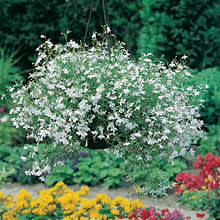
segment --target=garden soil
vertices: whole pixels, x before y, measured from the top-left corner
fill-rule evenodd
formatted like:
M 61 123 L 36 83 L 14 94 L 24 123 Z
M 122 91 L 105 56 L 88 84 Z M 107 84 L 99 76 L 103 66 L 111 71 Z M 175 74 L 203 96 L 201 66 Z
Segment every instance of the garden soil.
M 117 196 L 122 196 L 124 197 L 134 199 L 132 200 L 141 199 L 143 203 L 144 204 L 148 206 L 148 207 L 153 206 L 157 208 L 168 208 L 172 210 L 174 209 L 178 209 L 182 211 L 183 212 L 185 216 L 190 216 L 192 220 L 198 220 L 196 217 L 196 213 L 200 211 L 193 211 L 188 208 L 188 207 L 178 204 L 177 201 L 176 197 L 174 193 L 170 193 L 168 196 L 161 198 L 153 198 L 149 197 L 139 198 L 136 193 L 135 191 L 135 187 L 131 185 L 128 184 L 124 186 L 119 188 L 113 189 L 106 189 L 103 185 L 93 186 L 95 187 L 90 187 L 90 192 L 87 198 L 95 198 L 97 193 L 105 193 L 111 197 L 112 198 L 116 197 Z M 22 188 L 31 193 L 34 197 L 38 196 L 38 193 L 40 190 L 48 188 L 46 185 L 42 184 L 26 185 L 22 185 L 18 183 L 13 183 L 11 184 L 3 185 L 0 190 L 2 192 L 6 195 L 12 193 L 16 195 L 19 191 Z M 68 186 L 71 190 L 78 191 L 80 189 L 80 185 L 74 185 L 70 186 Z M 205 220 L 208 216 L 207 214 L 206 212 L 206 216 Z

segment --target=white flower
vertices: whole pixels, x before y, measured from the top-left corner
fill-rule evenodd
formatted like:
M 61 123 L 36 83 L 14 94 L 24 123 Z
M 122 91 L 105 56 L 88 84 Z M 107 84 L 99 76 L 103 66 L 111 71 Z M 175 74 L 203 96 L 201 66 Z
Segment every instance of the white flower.
M 21 160 L 25 162 L 26 160 L 27 162 L 27 158 L 23 156 L 21 156 Z
M 92 39 L 96 38 L 96 32 L 93 32 L 92 37 Z
M 186 59 L 189 57 L 185 55 L 181 57 L 181 58 L 185 60 Z

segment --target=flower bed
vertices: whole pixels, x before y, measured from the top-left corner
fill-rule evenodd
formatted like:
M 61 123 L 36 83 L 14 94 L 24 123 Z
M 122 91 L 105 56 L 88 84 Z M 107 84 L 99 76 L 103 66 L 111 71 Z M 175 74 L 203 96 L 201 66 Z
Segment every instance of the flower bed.
M 179 201 L 183 203 L 187 203 L 192 209 L 215 209 L 213 203 L 219 195 L 220 189 L 220 157 L 216 156 L 211 153 L 209 153 L 203 157 L 202 156 L 198 156 L 194 164 L 193 164 L 196 169 L 200 170 L 199 175 L 195 175 L 191 173 L 183 172 L 179 173 L 176 177 L 178 184 L 175 185 L 176 193 L 178 195 Z M 218 209 L 215 211 L 219 213 Z
M 25 220 L 35 219 L 44 220 L 48 219 L 53 220 L 57 219 L 68 220 L 87 220 L 91 219 L 96 220 L 109 219 L 107 220 L 120 219 L 130 219 L 136 220 L 140 219 L 157 220 L 178 220 L 189 219 L 182 214 L 179 210 L 170 211 L 169 209 L 165 209 L 157 210 L 156 208 L 152 207 L 147 208 L 140 200 L 133 200 L 118 196 L 112 199 L 105 194 L 97 194 L 96 198 L 90 199 L 83 197 L 89 193 L 89 189 L 86 185 L 81 187 L 80 191 L 75 192 L 67 188 L 67 187 L 63 182 L 59 182 L 53 187 L 46 190 L 40 190 L 38 198 L 33 198 L 30 193 L 23 189 L 18 193 L 15 201 L 12 195 L 5 196 L 0 192 L 0 216 L 2 216 L 2 220 L 16 220 L 20 219 Z M 204 217 L 202 213 L 199 217 Z

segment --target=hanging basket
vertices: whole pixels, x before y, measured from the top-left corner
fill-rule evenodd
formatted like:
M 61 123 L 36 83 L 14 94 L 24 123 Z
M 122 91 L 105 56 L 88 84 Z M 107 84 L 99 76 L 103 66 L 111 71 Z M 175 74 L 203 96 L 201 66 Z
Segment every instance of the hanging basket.
M 143 156 L 149 159 L 152 154 L 167 157 L 171 159 L 186 151 L 191 144 L 192 137 L 199 135 L 202 122 L 198 120 L 199 115 L 192 94 L 199 94 L 197 90 L 191 87 L 186 90 L 184 83 L 189 75 L 184 65 L 172 63 L 167 67 L 161 62 L 155 64 L 152 60 L 150 55 L 143 55 L 137 63 L 131 60 L 128 53 L 124 48 L 124 44 L 119 42 L 107 50 L 108 42 L 104 40 L 100 43 L 94 35 L 92 41 L 93 46 L 89 48 L 82 46 L 71 40 L 65 45 L 53 45 L 49 40 L 38 48 L 39 53 L 35 66 L 35 71 L 30 76 L 30 82 L 11 94 L 15 105 L 11 112 L 14 116 L 13 121 L 14 125 L 24 127 L 35 140 L 39 143 L 49 139 L 52 144 L 66 146 L 73 150 L 79 147 L 85 147 L 86 141 L 88 148 L 95 149 L 116 148 L 123 152 L 135 152 L 137 161 L 144 160 Z

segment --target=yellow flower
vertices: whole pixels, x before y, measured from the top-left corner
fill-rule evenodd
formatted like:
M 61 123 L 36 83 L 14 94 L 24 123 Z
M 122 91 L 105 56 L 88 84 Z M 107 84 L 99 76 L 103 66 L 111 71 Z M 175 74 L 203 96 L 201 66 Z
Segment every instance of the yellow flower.
M 5 197 L 3 193 L 4 192 L 0 192 L 0 200 L 3 200 Z
M 111 211 L 113 215 L 119 215 L 120 214 L 119 210 L 115 209 L 112 209 Z
M 98 209 L 96 207 L 89 209 L 88 214 L 88 215 L 90 218 L 91 220 L 91 218 L 98 219 L 99 219 L 99 212 L 98 214 L 99 209 Z
M 189 192 L 190 191 L 186 190 L 185 189 L 184 194 L 188 194 Z
M 22 211 L 22 215 L 23 214 L 31 213 L 32 210 L 30 209 L 25 209 Z
M 109 196 L 105 194 L 100 194 L 102 193 L 96 195 L 96 202 L 99 203 L 104 204 L 105 202 L 108 206 L 109 205 L 111 204 L 111 200 Z
M 56 199 L 57 202 L 61 204 L 62 208 L 63 209 L 65 214 L 68 214 L 74 212 L 77 205 L 79 201 L 79 195 L 76 193 L 70 190 L 69 192 L 64 194 L 60 197 Z
M 88 195 L 89 191 L 89 187 L 84 185 L 82 186 L 81 186 L 80 190 L 80 194 L 83 195 Z
M 141 187 L 137 187 L 135 191 L 136 191 L 136 193 L 140 192 L 141 191 Z
M 87 217 L 82 216 L 81 215 L 80 220 L 89 220 L 89 218 Z
M 181 184 L 180 187 L 181 188 L 183 189 L 185 186 L 184 184 Z
M 13 195 L 12 194 L 8 196 L 7 195 L 6 204 L 6 208 L 10 208 L 10 207 L 14 206 L 15 203 L 13 199 Z
M 147 208 L 147 206 L 143 205 L 141 200 L 134 200 L 136 201 L 132 201 L 132 211 L 136 210 L 138 208 Z
M 212 181 L 213 180 L 212 176 L 209 176 L 208 179 L 208 181 Z
M 27 209 L 30 205 L 30 201 L 32 200 L 32 195 L 30 193 L 23 189 L 21 189 L 17 195 L 16 198 L 17 198 L 15 207 L 17 211 L 19 211 L 23 209 Z
M 2 217 L 2 220 L 18 220 L 17 215 L 16 217 L 16 213 L 17 212 L 10 210 L 6 212 L 5 211 Z
M 190 198 L 195 199 L 197 198 L 196 195 L 194 195 Z
M 204 189 L 208 188 L 204 185 L 202 187 L 202 189 L 206 190 Z

